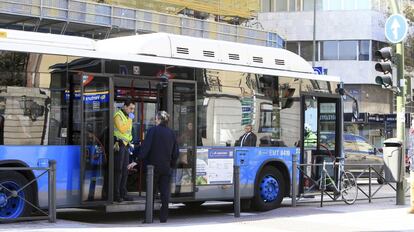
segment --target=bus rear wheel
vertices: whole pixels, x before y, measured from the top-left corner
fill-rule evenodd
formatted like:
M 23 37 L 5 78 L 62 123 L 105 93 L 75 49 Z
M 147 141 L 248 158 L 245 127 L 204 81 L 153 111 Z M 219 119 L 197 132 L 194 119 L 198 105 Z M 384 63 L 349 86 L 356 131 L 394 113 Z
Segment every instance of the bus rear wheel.
M 253 201 L 253 205 L 256 210 L 261 211 L 266 211 L 274 209 L 280 206 L 282 201 L 285 194 L 285 182 L 282 175 L 279 170 L 271 166 L 267 166 L 263 168 L 260 174 L 257 182 L 255 186 L 255 195 Z
M 26 216 L 30 214 L 32 207 L 25 201 L 33 202 L 33 192 L 31 186 L 28 186 L 21 190 L 29 181 L 20 173 L 15 171 L 10 171 L 6 172 L 0 172 L 0 219 L 8 219 L 21 217 Z

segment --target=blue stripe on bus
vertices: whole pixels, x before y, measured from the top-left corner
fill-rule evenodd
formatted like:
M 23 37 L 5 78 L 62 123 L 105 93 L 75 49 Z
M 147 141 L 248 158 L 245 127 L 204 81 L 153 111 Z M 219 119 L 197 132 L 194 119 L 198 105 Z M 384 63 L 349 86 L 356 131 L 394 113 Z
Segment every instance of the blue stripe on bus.
M 262 165 L 262 164 L 267 162 L 267 160 L 281 160 L 286 166 L 288 170 L 291 182 L 292 178 L 292 160 L 293 154 L 297 154 L 298 159 L 300 159 L 300 149 L 296 147 L 235 147 L 236 158 L 236 163 L 240 165 L 240 180 L 241 184 L 246 184 L 250 185 L 254 184 L 256 177 L 259 173 L 259 169 Z M 296 179 L 299 180 L 299 171 Z M 240 161 L 243 160 L 243 163 Z M 300 163 L 300 160 L 297 161 Z
M 57 165 L 56 172 L 56 187 L 57 191 L 63 191 L 69 196 L 60 196 L 65 199 L 67 197 L 73 199 L 73 194 L 79 194 L 80 186 L 80 146 L 55 146 L 35 145 L 31 146 L 9 145 L 0 146 L 0 161 L 15 160 L 21 161 L 25 163 L 30 167 L 37 167 L 41 166 L 43 167 L 48 165 L 48 160 L 56 160 Z M 43 194 L 47 193 L 47 182 L 48 180 L 47 175 L 43 175 L 38 181 L 39 197 L 43 192 Z M 34 171 L 34 175 L 37 176 L 45 171 L 39 170 L 41 171 Z M 62 199 L 64 202 L 56 202 L 59 203 L 67 204 L 70 203 Z

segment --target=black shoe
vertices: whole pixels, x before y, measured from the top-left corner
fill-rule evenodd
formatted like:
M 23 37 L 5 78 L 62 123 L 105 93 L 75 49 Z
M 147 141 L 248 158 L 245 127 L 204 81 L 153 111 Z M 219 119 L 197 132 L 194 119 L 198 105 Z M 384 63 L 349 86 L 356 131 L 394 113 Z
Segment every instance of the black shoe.
M 166 218 L 165 220 L 160 220 L 160 223 L 166 223 L 167 222 Z
M 122 197 L 124 201 L 133 201 L 135 200 L 131 197 L 129 196 L 125 196 L 123 197 Z
M 118 198 L 114 198 L 114 202 L 120 203 L 123 202 L 123 198 L 117 197 Z

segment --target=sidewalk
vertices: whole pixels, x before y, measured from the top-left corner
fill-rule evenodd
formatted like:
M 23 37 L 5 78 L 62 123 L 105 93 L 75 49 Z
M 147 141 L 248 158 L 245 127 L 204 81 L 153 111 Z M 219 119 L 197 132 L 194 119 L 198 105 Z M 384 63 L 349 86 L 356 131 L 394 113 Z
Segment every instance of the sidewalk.
M 414 231 L 414 214 L 406 214 L 409 207 L 407 197 L 405 206 L 395 206 L 395 199 L 382 199 L 370 204 L 366 201 L 362 201 L 350 206 L 346 205 L 342 202 L 326 203 L 322 208 L 317 204 L 302 203 L 295 208 L 290 207 L 289 205 L 272 211 L 259 213 L 255 212 L 243 212 L 240 219 L 234 218 L 231 209 L 231 205 L 227 205 L 225 209 L 220 208 L 213 214 L 215 207 L 206 210 L 209 206 L 204 207 L 204 212 L 182 212 L 178 209 L 172 211 L 169 221 L 165 224 L 161 224 L 156 219 L 153 224 L 141 224 L 142 218 L 136 213 L 106 215 L 88 212 L 75 213 L 72 219 L 68 220 L 58 219 L 57 224 L 51 224 L 45 221 L 29 222 L 10 224 L 0 224 L 0 231 L 38 231 L 44 232 L 48 231 L 59 232 L 68 231 L 103 232 L 116 231 L 129 232 L 144 231 L 217 232 L 225 231 L 232 232 L 248 231 L 248 232 L 271 231 L 340 231 Z

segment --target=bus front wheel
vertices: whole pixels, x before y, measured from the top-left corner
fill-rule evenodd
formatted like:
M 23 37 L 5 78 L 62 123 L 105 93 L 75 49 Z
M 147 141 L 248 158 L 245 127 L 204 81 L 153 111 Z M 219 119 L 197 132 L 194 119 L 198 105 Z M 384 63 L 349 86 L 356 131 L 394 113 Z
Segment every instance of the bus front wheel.
M 266 211 L 274 209 L 279 207 L 283 199 L 285 192 L 285 182 L 282 175 L 279 170 L 271 166 L 267 166 L 263 168 L 260 174 L 257 182 L 255 186 L 254 207 L 257 210 L 262 211 Z
M 29 181 L 20 173 L 15 171 L 4 171 L 0 173 L 0 219 L 5 219 L 16 218 L 29 215 L 31 211 L 31 206 L 25 201 L 33 202 L 33 194 L 31 186 L 27 186 L 23 189 L 20 188 L 24 187 Z

